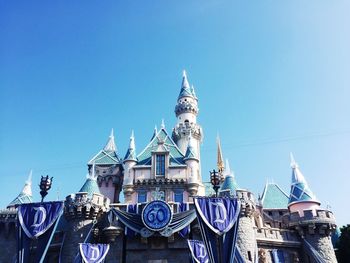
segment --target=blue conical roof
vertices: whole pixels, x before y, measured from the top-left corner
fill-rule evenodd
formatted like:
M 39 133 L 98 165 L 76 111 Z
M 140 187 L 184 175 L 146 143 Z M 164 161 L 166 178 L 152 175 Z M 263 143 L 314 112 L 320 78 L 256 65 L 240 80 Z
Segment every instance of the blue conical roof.
M 96 193 L 100 194 L 100 191 L 97 182 L 97 177 L 95 174 L 95 163 L 93 163 L 91 171 L 91 174 L 89 174 L 88 173 L 87 178 L 84 184 L 79 191 L 80 192 L 84 192 L 88 193 L 89 198 L 90 197 L 94 194 L 92 193 Z
M 32 171 L 30 171 L 30 173 L 23 189 L 20 193 L 7 207 L 13 207 L 13 206 L 22 204 L 27 203 L 31 203 L 33 202 L 31 186 L 32 184 Z
M 184 160 L 193 159 L 198 160 L 198 156 L 195 148 L 193 145 L 193 141 L 191 133 L 189 137 L 188 141 L 189 139 L 188 145 L 185 156 Z
M 309 187 L 307 182 L 306 182 L 305 178 L 301 172 L 298 165 L 294 160 L 293 155 L 291 155 L 291 159 L 292 177 L 291 189 L 289 199 L 289 205 L 297 203 L 306 202 L 312 202 L 319 203 L 315 196 Z
M 130 141 L 128 149 L 126 154 L 124 158 L 124 162 L 130 160 L 136 161 L 137 160 L 136 153 L 135 140 L 133 130 L 130 137 Z
M 181 87 L 180 93 L 178 97 L 178 98 L 185 97 L 192 97 L 196 98 L 196 96 L 194 92 L 194 88 L 193 87 L 191 88 L 188 81 L 186 71 L 183 71 L 183 77 Z
M 220 192 L 229 191 L 230 191 L 230 194 L 233 195 L 239 187 L 235 179 L 233 171 L 231 171 L 228 160 L 226 160 L 226 165 L 224 172 L 224 180 L 220 188 Z
M 94 192 L 100 194 L 100 192 L 96 179 L 92 178 L 88 177 L 90 178 L 87 178 L 84 184 L 79 191 L 80 192 L 87 192 L 88 194 L 88 196 L 92 196 Z

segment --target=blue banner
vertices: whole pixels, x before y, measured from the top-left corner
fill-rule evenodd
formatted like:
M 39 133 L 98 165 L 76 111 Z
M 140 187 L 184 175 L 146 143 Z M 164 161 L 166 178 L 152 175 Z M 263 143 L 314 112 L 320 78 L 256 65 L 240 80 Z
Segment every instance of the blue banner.
M 82 262 L 87 263 L 98 263 L 103 262 L 109 250 L 109 244 L 97 244 L 83 243 L 79 245 L 80 247 L 80 253 L 82 260 Z
M 34 257 L 36 262 L 42 262 L 44 259 L 60 217 L 63 211 L 63 202 L 46 202 L 44 203 L 31 203 L 18 206 L 18 229 L 17 233 L 18 261 L 22 263 L 33 261 Z M 33 240 L 37 240 L 35 254 L 31 258 L 30 247 Z
M 202 241 L 194 240 L 188 240 L 188 244 L 192 257 L 193 261 L 197 263 L 209 263 L 209 258 L 204 244 Z
M 202 238 L 208 255 L 209 261 L 212 263 L 222 262 L 227 263 L 234 263 L 238 227 L 239 223 L 240 203 L 236 198 L 220 198 L 196 197 L 194 200 L 197 216 Z
M 226 198 L 214 198 L 196 197 L 195 200 L 196 211 L 201 217 L 205 224 L 214 232 L 219 235 L 222 235 L 230 230 L 233 226 L 237 220 L 239 213 L 238 203 L 236 199 Z

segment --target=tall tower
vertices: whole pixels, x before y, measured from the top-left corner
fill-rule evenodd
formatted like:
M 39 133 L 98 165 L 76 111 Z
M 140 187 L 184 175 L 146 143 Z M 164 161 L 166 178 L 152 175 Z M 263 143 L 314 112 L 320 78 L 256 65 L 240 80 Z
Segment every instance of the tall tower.
M 191 88 L 188 81 L 186 71 L 184 71 L 182 80 L 181 89 L 178 97 L 177 102 L 175 109 L 175 113 L 177 118 L 177 123 L 173 131 L 172 138 L 179 148 L 181 152 L 185 155 L 188 145 L 188 139 L 191 133 L 194 142 L 194 147 L 198 156 L 199 161 L 200 159 L 200 145 L 203 135 L 201 126 L 197 124 L 198 106 L 198 99 L 195 93 L 193 85 Z
M 290 219 L 289 224 L 290 228 L 295 229 L 302 239 L 305 253 L 303 262 L 307 262 L 312 258 L 322 258 L 324 262 L 337 262 L 331 240 L 331 234 L 336 228 L 335 219 L 331 211 L 325 210 L 320 208 L 320 203 L 315 196 L 309 187 L 303 175 L 299 169 L 298 165 L 295 161 L 291 153 L 292 182 L 288 208 L 290 212 Z

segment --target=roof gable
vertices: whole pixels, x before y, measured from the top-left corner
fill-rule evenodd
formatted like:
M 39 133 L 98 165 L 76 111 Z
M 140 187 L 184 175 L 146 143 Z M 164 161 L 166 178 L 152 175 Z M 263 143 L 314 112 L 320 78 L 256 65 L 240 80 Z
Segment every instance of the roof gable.
M 151 140 L 150 142 L 144 149 L 137 157 L 138 161 L 138 165 L 151 165 L 152 152 L 169 152 L 170 157 L 170 161 L 169 165 L 181 165 L 185 164 L 183 160 L 184 157 L 180 150 L 175 143 L 168 134 L 164 127 L 157 132 L 157 133 Z
M 287 209 L 288 203 L 288 196 L 277 184 L 273 183 L 267 183 L 265 186 L 261 201 L 262 204 L 264 209 Z
M 108 164 L 106 165 L 115 164 L 120 164 L 120 159 L 117 154 L 117 153 L 113 151 L 109 151 L 101 150 L 98 154 L 93 157 L 88 163 L 89 165 L 96 164 Z

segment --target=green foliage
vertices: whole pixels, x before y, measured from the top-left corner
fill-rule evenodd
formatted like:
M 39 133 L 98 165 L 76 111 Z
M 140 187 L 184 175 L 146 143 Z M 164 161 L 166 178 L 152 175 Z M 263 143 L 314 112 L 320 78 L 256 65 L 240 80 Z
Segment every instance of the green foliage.
M 350 224 L 346 224 L 348 225 L 342 227 L 340 230 L 341 230 L 341 234 L 337 245 L 338 249 L 337 254 L 337 258 L 339 263 L 348 263 L 350 258 Z

